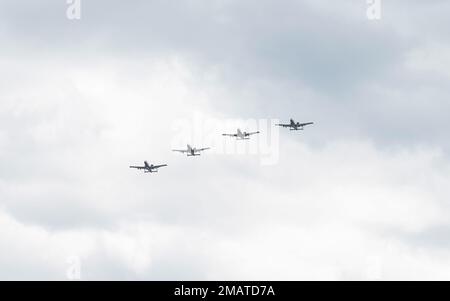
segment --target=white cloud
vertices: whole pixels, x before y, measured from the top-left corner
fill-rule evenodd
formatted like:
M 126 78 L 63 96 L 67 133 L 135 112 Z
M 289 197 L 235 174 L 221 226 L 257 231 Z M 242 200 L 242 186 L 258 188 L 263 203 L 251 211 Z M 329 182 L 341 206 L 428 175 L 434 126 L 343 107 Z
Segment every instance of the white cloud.
M 450 254 L 444 241 L 448 227 L 449 170 L 447 132 L 446 88 L 441 80 L 448 77 L 445 41 L 438 44 L 420 38 L 419 29 L 390 3 L 379 25 L 366 23 L 364 5 L 330 5 L 325 1 L 288 2 L 284 7 L 269 1 L 251 3 L 217 1 L 205 7 L 192 0 L 176 7 L 157 2 L 156 7 L 136 6 L 125 14 L 126 24 L 115 25 L 122 3 L 97 20 L 102 5 L 87 4 L 80 24 L 65 24 L 64 11 L 56 22 L 57 8 L 38 10 L 49 15 L 33 28 L 28 19 L 11 17 L 36 14 L 36 3 L 21 11 L 9 1 L 0 40 L 9 41 L 0 64 L 0 279 L 65 279 L 68 267 L 67 259 L 74 255 L 81 258 L 83 279 L 226 280 L 373 279 L 448 279 Z M 316 125 L 301 133 L 280 131 L 278 164 L 262 166 L 257 156 L 208 154 L 194 159 L 171 153 L 175 136 L 172 125 L 180 120 L 192 120 L 197 112 L 208 119 L 297 118 L 314 120 Z M 170 164 L 157 175 L 143 175 L 127 167 L 145 160 Z M 440 16 L 435 4 L 427 14 Z M 119 26 L 124 34 L 110 35 Z M 33 40 L 40 32 L 44 43 Z M 422 20 L 419 8 L 412 15 Z M 71 31 L 70 39 L 59 35 Z M 101 28 L 87 26 L 99 22 Z M 60 32 L 48 28 L 62 28 Z

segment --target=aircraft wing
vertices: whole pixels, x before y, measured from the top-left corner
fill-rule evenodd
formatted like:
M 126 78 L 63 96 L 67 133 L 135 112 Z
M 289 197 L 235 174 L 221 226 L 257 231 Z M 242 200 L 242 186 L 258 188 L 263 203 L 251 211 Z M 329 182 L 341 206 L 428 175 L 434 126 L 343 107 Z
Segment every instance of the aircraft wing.
M 163 167 L 168 166 L 167 164 L 166 164 L 162 164 L 164 165 L 158 165 L 152 167 L 155 169 Z
M 237 137 L 237 134 L 222 134 L 223 136 L 236 137 Z
M 254 132 L 252 132 L 246 133 L 249 135 L 253 135 L 261 133 L 258 131 Z
M 289 127 L 292 125 L 290 124 L 276 124 L 278 126 L 285 127 Z
M 176 149 L 172 150 L 172 151 L 177 152 L 186 153 L 189 151 L 185 150 L 174 150 Z
M 198 150 L 196 151 L 200 151 L 198 152 L 203 151 L 210 149 L 208 146 L 207 148 L 196 149 Z
M 146 169 L 146 167 L 138 166 L 130 166 L 130 168 L 135 169 L 140 169 L 138 170 Z
M 313 122 L 309 122 L 305 123 L 301 123 L 300 125 L 301 127 L 314 124 Z

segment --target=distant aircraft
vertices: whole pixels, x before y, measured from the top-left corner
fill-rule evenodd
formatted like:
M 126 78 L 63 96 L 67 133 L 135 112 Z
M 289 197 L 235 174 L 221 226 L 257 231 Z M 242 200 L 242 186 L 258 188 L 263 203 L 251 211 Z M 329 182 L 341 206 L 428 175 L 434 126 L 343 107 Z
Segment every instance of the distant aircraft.
M 198 149 L 191 147 L 188 143 L 186 150 L 172 150 L 172 151 L 184 153 L 187 153 L 187 156 L 200 156 L 200 152 L 210 149 L 208 146 L 208 148 L 204 148 Z
M 277 126 L 286 127 L 290 128 L 290 130 L 303 130 L 305 126 L 315 124 L 312 122 L 302 123 L 296 122 L 292 119 L 290 119 L 290 123 L 288 124 L 277 124 Z
M 158 170 L 160 167 L 164 167 L 168 165 L 165 164 L 161 165 L 152 165 L 154 164 L 149 165 L 147 161 L 144 161 L 144 166 L 131 166 L 129 167 L 133 169 L 144 170 L 145 173 L 151 173 L 158 172 Z
M 260 133 L 259 131 L 255 132 L 243 132 L 239 129 L 237 129 L 237 133 L 235 134 L 221 134 L 224 136 L 235 137 L 239 140 L 246 140 L 250 139 L 250 136 L 255 134 L 259 134 Z

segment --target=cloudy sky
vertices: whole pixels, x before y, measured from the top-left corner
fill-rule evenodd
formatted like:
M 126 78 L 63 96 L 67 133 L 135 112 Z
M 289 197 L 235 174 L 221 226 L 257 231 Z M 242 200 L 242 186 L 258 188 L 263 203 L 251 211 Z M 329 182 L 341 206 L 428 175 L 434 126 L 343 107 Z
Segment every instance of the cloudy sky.
M 0 280 L 64 280 L 79 276 L 84 280 L 345 280 L 450 279 L 450 143 L 447 135 L 450 128 L 450 2 L 446 0 L 408 0 L 382 1 L 381 20 L 369 20 L 366 0 L 149 0 L 81 0 L 81 20 L 68 20 L 66 0 L 0 0 Z M 244 152 L 220 151 L 223 131 L 235 131 L 237 124 L 248 130 L 258 127 L 262 135 L 248 143 Z M 275 129 L 270 122 L 292 119 L 317 123 L 301 133 Z M 182 148 L 187 144 L 216 147 L 200 157 L 190 158 L 171 152 L 172 147 Z M 170 164 L 157 174 L 147 175 L 127 168 L 145 161 Z

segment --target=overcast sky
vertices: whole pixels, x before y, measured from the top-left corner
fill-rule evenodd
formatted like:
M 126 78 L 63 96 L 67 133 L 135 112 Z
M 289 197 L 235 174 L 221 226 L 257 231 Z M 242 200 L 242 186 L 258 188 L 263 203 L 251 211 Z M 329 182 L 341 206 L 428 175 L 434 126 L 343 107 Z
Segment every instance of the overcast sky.
M 329 0 L 163 0 L 157 1 L 81 0 L 81 20 L 68 20 L 66 0 L 0 0 L 0 280 L 66 280 L 79 262 L 82 280 L 341 280 L 450 279 L 450 143 L 448 138 L 450 127 L 450 2 L 446 0 L 410 0 L 382 1 L 381 20 L 368 20 L 366 0 L 333 1 Z M 252 150 L 241 154 L 221 151 L 222 132 L 234 132 L 239 125 L 244 130 L 260 129 L 261 136 L 243 143 Z M 268 121 L 315 121 L 303 133 L 274 128 Z M 171 148 L 184 148 L 187 143 L 214 148 L 200 157 L 190 158 L 171 152 Z M 127 168 L 144 162 L 169 164 L 157 174 L 146 174 Z

